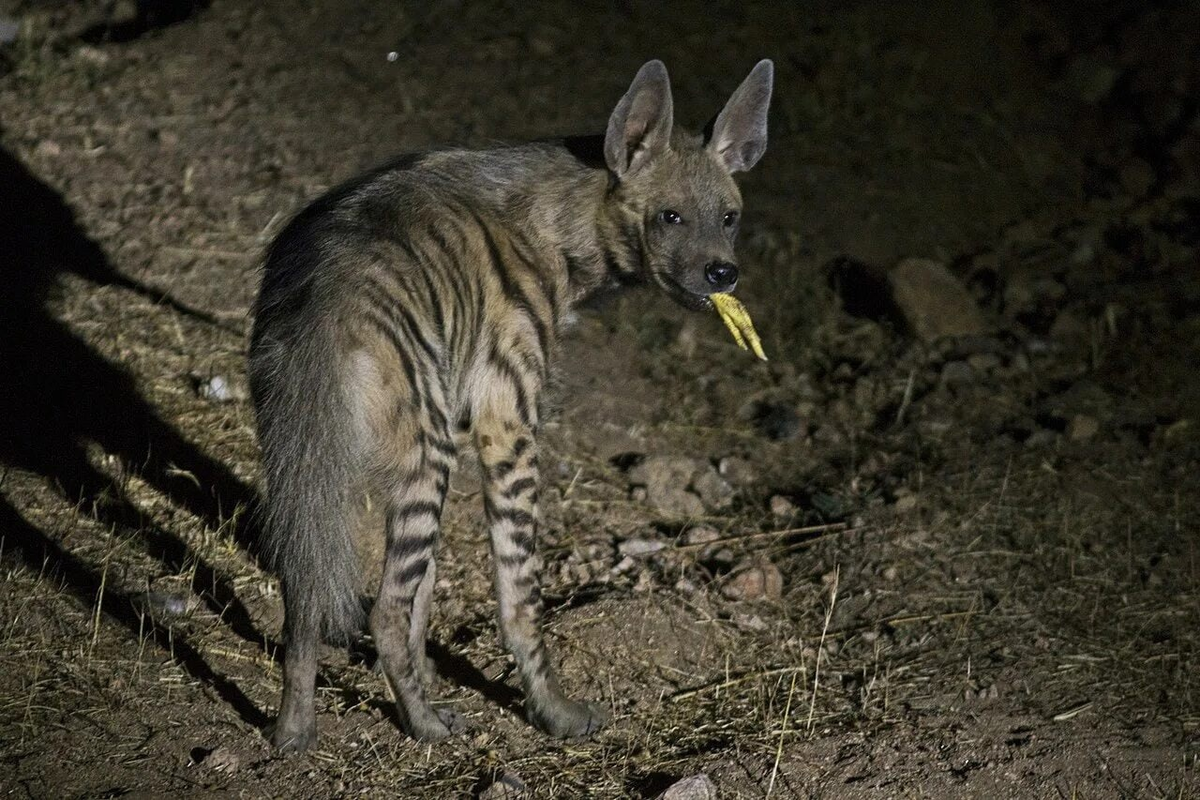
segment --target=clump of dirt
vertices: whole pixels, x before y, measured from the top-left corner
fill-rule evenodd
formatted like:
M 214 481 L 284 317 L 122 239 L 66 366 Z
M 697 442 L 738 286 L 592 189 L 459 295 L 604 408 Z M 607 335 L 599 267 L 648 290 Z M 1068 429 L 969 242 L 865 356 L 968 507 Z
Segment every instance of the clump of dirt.
M 0 31 L 17 31 L 0 49 L 0 276 L 0 368 L 10 379 L 0 405 L 0 734 L 1 786 L 31 796 L 111 796 L 133 793 L 451 796 L 656 796 L 674 786 L 733 796 L 1193 795 L 1196 791 L 1200 404 L 1200 173 L 1200 57 L 1185 35 L 1199 21 L 1188 3 L 1116 3 L 1085 10 L 1029 2 L 932 4 L 919 13 L 887 3 L 742 5 L 686 15 L 670 5 L 546 10 L 437 2 L 421 10 L 367 3 L 253 4 L 36 3 L 0 0 Z M 556 413 L 546 428 L 542 539 L 551 644 L 571 692 L 609 705 L 614 722 L 589 742 L 550 742 L 524 723 L 510 663 L 497 638 L 477 479 L 468 456 L 454 480 L 441 549 L 431 647 L 442 695 L 471 721 L 469 734 L 428 748 L 401 736 L 367 642 L 322 654 L 317 751 L 288 758 L 273 756 L 262 734 L 278 703 L 281 606 L 276 581 L 257 566 L 247 532 L 258 463 L 242 363 L 260 250 L 306 200 L 351 173 L 408 149 L 598 130 L 638 64 L 660 56 L 673 72 L 678 121 L 700 127 L 749 66 L 768 55 L 778 66 L 769 155 L 742 183 L 747 202 L 740 295 L 752 312 L 771 362 L 738 351 L 714 315 L 688 316 L 647 292 L 584 311 L 566 341 Z

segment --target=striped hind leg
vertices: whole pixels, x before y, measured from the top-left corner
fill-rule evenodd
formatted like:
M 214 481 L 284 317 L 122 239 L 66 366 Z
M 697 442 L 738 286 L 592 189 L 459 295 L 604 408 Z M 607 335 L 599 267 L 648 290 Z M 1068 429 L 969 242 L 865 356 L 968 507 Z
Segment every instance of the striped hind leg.
M 405 478 L 394 482 L 386 514 L 386 555 L 379 591 L 370 619 L 370 627 L 384 675 L 405 732 L 419 740 L 434 741 L 461 731 L 465 726 L 460 717 L 450 709 L 434 709 L 426 693 L 425 683 L 429 677 L 425 649 L 425 638 L 431 606 L 435 571 L 434 552 L 440 528 L 440 519 L 453 459 L 453 443 L 439 435 L 422 435 L 421 441 L 406 460 L 410 466 L 403 471 Z
M 608 718 L 602 708 L 567 698 L 561 689 L 547 652 L 542 631 L 542 603 L 539 583 L 541 560 L 536 551 L 538 470 L 533 430 L 516 420 L 483 419 L 476 422 L 476 441 L 484 477 L 485 506 L 493 556 L 501 632 L 505 645 L 515 659 L 525 695 L 529 720 L 538 728 L 555 737 L 573 737 L 595 733 Z

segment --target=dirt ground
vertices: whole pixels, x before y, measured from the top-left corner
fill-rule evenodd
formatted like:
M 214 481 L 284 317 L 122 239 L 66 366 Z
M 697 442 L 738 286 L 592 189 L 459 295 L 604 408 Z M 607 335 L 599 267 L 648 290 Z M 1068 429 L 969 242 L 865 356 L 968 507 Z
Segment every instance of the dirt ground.
M 893 2 L 528 4 L 316 2 L 1 2 L 0 131 L 0 789 L 16 797 L 498 797 L 501 776 L 538 797 L 655 797 L 684 776 L 707 773 L 723 797 L 1200 797 L 1200 262 L 1200 12 L 1194 2 Z M 405 150 L 599 130 L 639 64 L 662 57 L 674 77 L 677 122 L 701 127 L 759 57 L 777 62 L 769 154 L 744 181 L 743 296 L 772 359 L 764 365 L 736 349 L 714 315 L 693 316 L 646 290 L 584 310 L 570 335 L 546 445 L 544 546 L 551 643 L 571 692 L 609 705 L 614 721 L 591 741 L 551 742 L 528 726 L 495 627 L 478 490 L 467 463 L 456 478 L 441 553 L 432 643 L 442 695 L 471 721 L 466 736 L 426 746 L 400 734 L 366 646 L 325 652 L 319 684 L 318 750 L 274 757 L 262 733 L 279 703 L 281 606 L 276 582 L 255 564 L 248 516 L 258 464 L 243 361 L 261 248 L 309 198 L 359 170 Z M 930 274 L 966 291 L 933 293 Z

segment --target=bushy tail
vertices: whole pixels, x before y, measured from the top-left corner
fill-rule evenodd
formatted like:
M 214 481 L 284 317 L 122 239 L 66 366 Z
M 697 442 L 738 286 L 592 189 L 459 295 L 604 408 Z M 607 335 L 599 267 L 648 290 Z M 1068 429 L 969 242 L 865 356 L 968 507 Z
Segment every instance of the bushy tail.
M 252 346 L 250 369 L 262 448 L 266 495 L 261 508 L 262 551 L 268 563 L 281 580 L 285 603 L 287 636 L 310 638 L 317 635 L 332 643 L 343 643 L 362 630 L 364 614 L 358 591 L 360 569 L 353 542 L 354 506 L 352 494 L 361 451 L 333 351 L 320 345 L 320 336 L 312 335 L 306 346 L 294 347 L 256 341 Z

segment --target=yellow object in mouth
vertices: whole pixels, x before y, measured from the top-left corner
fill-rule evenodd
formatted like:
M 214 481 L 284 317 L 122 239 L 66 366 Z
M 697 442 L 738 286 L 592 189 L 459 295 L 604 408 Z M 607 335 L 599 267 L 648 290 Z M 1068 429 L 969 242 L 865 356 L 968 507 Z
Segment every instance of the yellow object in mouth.
M 743 304 L 731 294 L 723 293 L 709 295 L 709 297 L 722 320 L 729 330 L 738 346 L 743 349 L 750 350 L 760 359 L 765 361 L 767 358 L 763 350 L 760 338 L 755 329 L 749 314 Z

